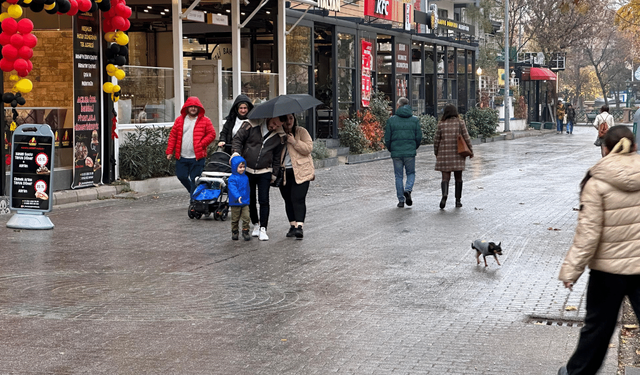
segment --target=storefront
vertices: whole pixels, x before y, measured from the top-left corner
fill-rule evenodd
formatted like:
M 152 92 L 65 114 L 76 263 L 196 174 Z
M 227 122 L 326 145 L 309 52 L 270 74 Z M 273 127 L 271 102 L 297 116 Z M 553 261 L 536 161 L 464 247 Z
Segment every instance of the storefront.
M 515 69 L 516 77 L 520 79 L 521 85 L 521 95 L 523 95 L 528 108 L 527 119 L 527 123 L 536 122 L 555 122 L 555 118 L 553 108 L 554 101 L 556 96 L 555 91 L 557 75 L 549 69 L 539 66 L 535 67 L 521 64 L 516 64 Z

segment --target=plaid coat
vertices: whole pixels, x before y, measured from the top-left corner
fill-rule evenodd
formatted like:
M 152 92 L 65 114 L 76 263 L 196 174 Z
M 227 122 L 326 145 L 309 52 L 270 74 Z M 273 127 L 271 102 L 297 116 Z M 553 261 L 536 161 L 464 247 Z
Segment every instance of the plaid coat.
M 465 171 L 465 159 L 457 154 L 457 135 L 461 132 L 471 152 L 473 152 L 471 141 L 467 130 L 464 121 L 458 118 L 450 118 L 443 122 L 439 122 L 434 139 L 434 151 L 436 158 L 435 170 L 447 172 L 456 171 Z

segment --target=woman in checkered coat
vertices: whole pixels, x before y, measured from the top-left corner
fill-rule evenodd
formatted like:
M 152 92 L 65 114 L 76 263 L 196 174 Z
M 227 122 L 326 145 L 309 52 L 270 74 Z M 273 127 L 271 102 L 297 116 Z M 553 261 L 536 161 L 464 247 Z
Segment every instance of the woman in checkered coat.
M 441 209 L 445 208 L 448 195 L 450 177 L 452 172 L 454 173 L 455 183 L 455 189 L 456 207 L 462 207 L 461 201 L 462 183 L 462 172 L 465 168 L 465 158 L 458 155 L 457 148 L 457 138 L 458 134 L 462 135 L 472 153 L 473 153 L 471 142 L 465 123 L 459 116 L 456 107 L 452 105 L 447 105 L 444 109 L 443 115 L 438 125 L 434 139 L 434 152 L 436 156 L 435 170 L 441 171 L 442 175 L 441 190 L 442 188 L 442 198 L 440 204 Z

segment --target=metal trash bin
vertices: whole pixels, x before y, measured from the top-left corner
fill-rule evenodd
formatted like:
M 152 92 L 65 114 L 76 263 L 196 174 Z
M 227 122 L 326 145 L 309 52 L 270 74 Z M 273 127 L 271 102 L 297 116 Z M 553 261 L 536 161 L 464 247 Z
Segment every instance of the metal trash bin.
M 536 130 L 541 130 L 542 123 L 540 122 L 532 122 L 528 125 L 532 128 Z

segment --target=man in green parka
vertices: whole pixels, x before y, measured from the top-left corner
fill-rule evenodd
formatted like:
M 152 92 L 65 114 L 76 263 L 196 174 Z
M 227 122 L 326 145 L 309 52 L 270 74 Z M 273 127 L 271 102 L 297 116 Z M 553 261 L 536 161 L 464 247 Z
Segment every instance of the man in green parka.
M 394 116 L 390 117 L 387 122 L 385 130 L 385 146 L 390 153 L 393 161 L 395 177 L 395 182 L 398 201 L 397 207 L 404 207 L 405 203 L 409 206 L 413 204 L 411 194 L 415 180 L 415 157 L 422 138 L 422 132 L 419 119 L 413 115 L 408 99 L 404 97 L 400 97 L 397 102 L 397 110 Z M 403 182 L 403 170 L 406 171 L 406 186 Z

